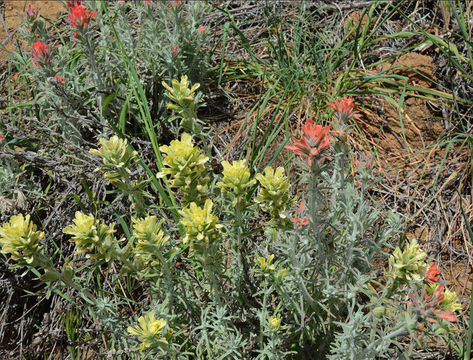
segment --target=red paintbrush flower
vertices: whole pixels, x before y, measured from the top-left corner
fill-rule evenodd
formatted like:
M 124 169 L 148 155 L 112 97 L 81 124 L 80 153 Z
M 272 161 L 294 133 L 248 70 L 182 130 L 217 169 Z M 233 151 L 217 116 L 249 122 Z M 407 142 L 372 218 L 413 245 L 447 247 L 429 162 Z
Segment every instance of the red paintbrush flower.
M 294 143 L 292 146 L 286 145 L 285 148 L 292 151 L 302 157 L 307 159 L 310 167 L 312 163 L 312 158 L 316 156 L 329 147 L 332 140 L 332 138 L 328 135 L 330 131 L 330 126 L 317 125 L 309 118 L 304 126 L 302 126 L 303 135 L 299 141 L 295 137 L 291 137 Z
M 429 265 L 430 267 L 427 272 L 425 278 L 426 281 L 431 284 L 435 283 L 439 280 L 440 270 L 436 263 L 435 262 L 431 262 Z
M 91 11 L 85 7 L 82 1 L 68 1 L 67 4 L 69 8 L 69 22 L 71 26 L 82 27 L 82 26 L 86 29 L 90 20 L 97 15 L 97 11 Z
M 32 45 L 32 52 L 33 60 L 36 65 L 40 66 L 47 61 L 51 51 L 51 47 L 49 44 L 49 46 L 43 43 L 39 40 L 37 42 Z
M 428 321 L 433 323 L 437 322 L 436 318 L 440 318 L 452 322 L 456 322 L 456 317 L 452 311 L 441 307 L 441 303 L 446 296 L 442 293 L 444 289 L 444 284 L 439 284 L 431 296 L 424 291 L 423 297 L 419 299 L 414 298 L 413 294 L 409 294 L 409 297 L 413 300 L 408 302 L 413 308 L 413 310 L 420 312 L 423 318 Z
M 25 9 L 24 16 L 27 21 L 32 21 L 36 19 L 36 18 L 39 14 L 39 8 L 34 8 L 30 5 L 27 5 Z
M 293 222 L 297 223 L 297 230 L 300 230 L 300 226 L 304 226 L 309 224 L 309 221 L 307 217 L 305 217 L 302 219 L 299 218 L 299 216 L 302 216 L 304 212 L 304 202 L 300 201 L 300 206 L 296 211 L 298 215 L 291 219 L 290 221 Z
M 340 122 L 345 123 L 348 119 L 352 118 L 357 118 L 360 116 L 358 112 L 354 111 L 353 102 L 353 97 L 346 97 L 338 100 L 329 104 L 329 106 L 335 110 L 336 112 L 335 116 Z
M 65 82 L 65 79 L 56 74 L 54 77 L 58 82 L 63 83 Z

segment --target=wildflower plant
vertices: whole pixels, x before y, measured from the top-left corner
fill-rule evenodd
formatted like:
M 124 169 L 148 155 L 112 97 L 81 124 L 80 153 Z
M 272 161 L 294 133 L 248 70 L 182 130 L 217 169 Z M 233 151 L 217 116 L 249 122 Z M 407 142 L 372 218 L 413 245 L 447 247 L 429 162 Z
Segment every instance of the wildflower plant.
M 166 255 L 165 246 L 171 238 L 165 234 L 162 228 L 164 220 L 158 221 L 156 216 L 152 216 L 148 214 L 145 218 L 133 219 L 133 236 L 132 234 L 133 245 L 130 251 L 134 260 L 134 268 L 137 268 L 141 277 L 148 280 L 161 278 L 160 270 L 166 263 Z M 134 269 L 129 270 L 134 271 Z
M 167 321 L 164 319 L 156 319 L 154 313 L 150 312 L 143 316 L 139 317 L 138 321 L 138 325 L 134 327 L 129 326 L 127 330 L 129 334 L 130 334 L 138 337 L 141 342 L 140 350 L 143 351 L 149 348 L 160 347 L 165 347 L 168 343 L 168 338 L 171 332 L 167 327 Z
M 89 153 L 102 157 L 103 165 L 97 168 L 96 171 L 102 171 L 107 182 L 113 185 L 131 198 L 135 205 L 137 212 L 140 213 L 144 210 L 145 204 L 143 193 L 143 183 L 139 181 L 133 181 L 130 176 L 131 171 L 137 160 L 137 152 L 129 150 L 127 141 L 119 138 L 115 135 L 108 139 L 100 138 L 101 147 L 98 149 L 91 149 Z
M 205 252 L 216 241 L 220 238 L 220 230 L 223 226 L 218 223 L 218 217 L 212 214 L 213 200 L 207 199 L 203 207 L 199 207 L 196 203 L 192 203 L 186 208 L 180 211 L 180 215 L 182 216 L 182 221 L 181 221 L 185 228 L 185 236 L 183 240 L 184 243 L 192 243 L 193 248 L 201 250 Z
M 422 260 L 426 258 L 427 254 L 422 250 L 414 238 L 402 251 L 397 247 L 389 259 L 389 269 L 386 276 L 392 277 L 394 280 L 402 282 L 417 281 L 422 279 L 428 267 Z
M 78 211 L 76 214 L 72 224 L 63 229 L 64 234 L 72 235 L 71 241 L 73 241 L 76 245 L 79 253 L 88 252 L 87 257 L 97 260 L 109 261 L 113 259 L 119 258 L 121 251 L 117 240 L 113 234 L 115 233 L 114 224 L 107 225 L 96 220 L 93 215 L 87 215 Z
M 270 214 L 274 225 L 283 226 L 285 225 L 287 217 L 286 210 L 292 199 L 289 191 L 290 185 L 285 173 L 284 167 L 279 167 L 275 170 L 271 167 L 266 167 L 264 170 L 264 174 L 258 174 L 254 177 L 258 180 L 260 187 L 258 194 L 255 198 L 255 202 L 258 203 L 262 210 Z
M 9 222 L 0 227 L 0 242 L 1 248 L 0 252 L 5 255 L 9 255 L 12 260 L 21 264 L 29 264 L 38 263 L 44 246 L 39 243 L 44 237 L 44 232 L 38 231 L 36 226 L 30 219 L 30 215 L 24 216 L 21 214 L 11 217 Z
M 1 252 L 18 265 L 43 274 L 39 277 L 53 286 L 68 287 L 100 326 L 95 330 L 107 344 L 100 347 L 110 356 L 123 353 L 144 357 L 189 358 L 247 358 L 276 359 L 308 356 L 315 359 L 366 359 L 408 357 L 413 347 L 427 336 L 445 336 L 455 332 L 456 313 L 461 309 L 458 297 L 441 282 L 440 267 L 434 263 L 428 264 L 427 256 L 415 239 L 396 246 L 403 222 L 394 213 L 382 214 L 367 200 L 365 183 L 371 178 L 351 170 L 348 136 L 341 138 L 330 125 L 320 126 L 311 120 L 304 124 L 302 137 L 287 148 L 310 165 L 298 182 L 299 198 L 297 208 L 285 168 L 266 167 L 263 173 L 253 175 L 245 160 L 222 162 L 223 171 L 217 175 L 207 169 L 211 154 L 204 154 L 193 141 L 193 134 L 183 133 L 180 139 L 159 147 L 163 155 L 161 169 L 157 177 L 168 181 L 169 189 L 178 200 L 174 209 L 164 207 L 159 199 L 148 198 L 142 207 L 143 213 L 114 211 L 120 226 L 86 212 L 76 212 L 74 222 L 63 229 L 77 249 L 60 270 L 55 270 L 42 242 L 45 236 L 30 221 L 30 216 L 14 217 L 0 228 Z M 122 140 L 113 136 L 100 141 L 101 147 L 90 152 L 101 157 L 103 164 L 98 169 L 119 192 L 128 195 L 136 188 L 130 177 L 138 155 Z M 344 121 L 349 121 L 354 111 L 345 111 L 350 102 L 338 113 Z M 386 262 L 386 271 L 375 271 L 372 264 Z M 137 303 L 142 315 L 135 321 Z M 176 217 L 169 217 L 170 210 L 176 210 Z M 178 3 L 170 11 L 180 12 Z M 384 252 L 389 248 L 394 249 L 390 255 Z M 96 202 L 98 211 L 104 205 Z M 406 335 L 412 341 L 406 346 Z
M 159 148 L 164 155 L 163 160 L 164 167 L 157 177 L 167 177 L 171 186 L 176 189 L 181 198 L 181 202 L 184 206 L 193 202 L 197 204 L 202 204 L 207 199 L 209 178 L 206 164 L 209 160 L 208 156 L 201 153 L 197 146 L 193 146 L 192 137 L 189 133 L 185 133 L 181 136 L 181 140 L 173 140 L 170 145 L 164 145 Z
M 267 257 L 268 258 L 260 257 L 256 258 L 255 261 L 259 268 L 262 272 L 270 272 L 275 270 L 275 266 L 276 265 L 272 264 L 274 257 L 274 255 L 272 254 Z
M 195 93 L 200 86 L 199 82 L 190 87 L 189 81 L 187 75 L 183 75 L 180 81 L 172 80 L 171 87 L 164 82 L 161 84 L 167 89 L 166 95 L 173 103 L 168 103 L 167 108 L 173 111 L 177 117 L 181 119 L 181 126 L 187 131 L 199 135 L 202 130 L 202 126 L 199 122 L 197 115 L 197 110 L 200 104 L 202 96 L 202 93 Z M 171 118 L 170 121 L 175 119 Z
M 295 137 L 291 138 L 295 145 L 287 145 L 285 148 L 294 152 L 295 154 L 307 159 L 310 168 L 312 165 L 312 159 L 320 154 L 325 150 L 329 148 L 332 139 L 329 135 L 330 130 L 330 126 L 323 126 L 315 124 L 310 117 L 302 127 L 303 135 L 299 141 Z
M 246 196 L 251 187 L 252 187 L 256 184 L 256 180 L 251 178 L 250 171 L 247 165 L 246 159 L 238 161 L 233 161 L 232 165 L 226 161 L 222 162 L 223 169 L 221 181 L 216 184 L 221 190 L 223 194 L 231 200 L 231 206 L 244 209 L 246 205 Z
M 210 55 L 204 48 L 208 32 L 199 30 L 203 23 L 204 16 L 211 10 L 211 6 L 204 2 L 183 3 L 171 9 L 161 2 L 146 4 L 141 1 L 132 3 L 80 1 L 75 0 L 65 2 L 67 26 L 57 29 L 62 42 L 53 42 L 54 36 L 47 27 L 47 23 L 38 9 L 31 6 L 26 6 L 23 24 L 18 31 L 19 43 L 24 42 L 32 50 L 25 56 L 20 48 L 12 59 L 22 77 L 34 84 L 34 96 L 37 104 L 41 109 L 39 122 L 47 121 L 49 126 L 78 143 L 83 143 L 90 135 L 91 130 L 104 132 L 109 135 L 108 125 L 118 126 L 123 133 L 130 132 L 139 137 L 150 136 L 138 104 L 143 100 L 132 96 L 137 81 L 127 75 L 129 69 L 126 57 L 136 62 L 135 70 L 148 105 L 149 119 L 155 119 L 157 136 L 166 129 L 166 120 L 171 116 L 166 107 L 167 99 L 161 82 L 170 83 L 172 79 L 187 75 L 193 84 L 200 83 L 207 72 Z M 196 84 L 192 93 L 194 108 L 198 107 L 201 95 L 194 93 Z M 172 54 L 172 47 L 179 49 L 178 53 Z

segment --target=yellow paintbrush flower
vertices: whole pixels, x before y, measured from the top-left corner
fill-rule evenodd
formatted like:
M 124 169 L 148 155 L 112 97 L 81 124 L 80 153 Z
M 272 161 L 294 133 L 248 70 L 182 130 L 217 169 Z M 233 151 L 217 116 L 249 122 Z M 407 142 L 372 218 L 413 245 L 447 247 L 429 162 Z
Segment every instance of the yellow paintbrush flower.
M 289 191 L 290 185 L 284 171 L 284 167 L 279 167 L 275 170 L 271 167 L 265 167 L 264 174 L 258 174 L 254 177 L 259 181 L 260 185 L 259 193 L 255 199 L 255 201 L 259 204 L 263 211 L 270 213 L 274 219 L 285 218 L 286 216 L 284 213 L 286 209 L 291 203 L 291 197 Z
M 182 201 L 183 205 L 189 204 L 191 202 L 196 202 L 200 204 L 207 195 L 208 189 L 207 185 L 209 181 L 205 164 L 208 162 L 209 158 L 200 152 L 198 148 L 192 144 L 192 135 L 184 133 L 180 140 L 172 140 L 169 146 L 165 145 L 160 147 L 161 152 L 164 154 L 163 163 L 165 166 L 157 176 L 162 178 L 168 176 L 170 185 L 178 190 L 178 193 L 183 197 Z
M 234 198 L 233 205 L 235 206 L 242 200 L 239 197 L 246 194 L 248 190 L 248 188 L 256 184 L 256 180 L 250 178 L 250 171 L 246 163 L 246 159 L 238 161 L 234 161 L 231 165 L 229 162 L 225 161 L 222 162 L 223 169 L 223 176 L 220 182 L 217 183 L 217 186 L 221 188 L 223 193 L 228 193 L 232 194 Z
M 185 227 L 186 236 L 183 240 L 184 243 L 191 242 L 203 243 L 207 246 L 219 237 L 220 233 L 219 231 L 223 226 L 217 223 L 218 221 L 218 217 L 212 214 L 213 202 L 209 199 L 207 199 L 203 208 L 199 207 L 196 203 L 191 203 L 189 207 L 179 211 L 179 212 L 182 217 L 181 222 Z
M 160 253 L 164 244 L 169 240 L 169 236 L 166 236 L 161 227 L 164 220 L 158 222 L 156 216 L 147 215 L 145 218 L 137 219 L 133 219 L 133 237 L 138 241 L 134 249 L 134 254 L 135 260 L 147 267 L 148 265 L 152 267 L 160 264 L 158 252 Z
M 386 274 L 388 276 L 401 281 L 406 282 L 413 280 L 419 281 L 424 279 L 424 275 L 428 269 L 428 265 L 423 261 L 428 255 L 422 250 L 414 238 L 410 243 L 406 245 L 402 252 L 398 246 L 389 259 L 389 269 Z
M 116 258 L 119 254 L 120 250 L 116 239 L 113 234 L 115 233 L 114 224 L 108 225 L 98 222 L 93 215 L 87 215 L 77 211 L 73 223 L 62 230 L 66 234 L 72 235 L 71 241 L 75 242 L 79 252 L 91 251 L 91 254 L 87 254 L 88 257 L 99 260 L 109 261 Z
M 143 351 L 148 348 L 154 345 L 162 344 L 166 344 L 168 343 L 167 339 L 163 336 L 163 331 L 166 327 L 167 323 L 165 319 L 155 319 L 155 313 L 151 312 L 143 316 L 139 317 L 138 321 L 138 325 L 134 327 L 128 327 L 126 331 L 132 335 L 138 336 L 141 342 L 140 348 L 142 352 Z
M 100 156 L 103 160 L 103 166 L 96 169 L 103 171 L 106 179 L 110 183 L 115 184 L 120 181 L 126 181 L 129 173 L 130 173 L 130 167 L 132 166 L 137 155 L 137 151 L 130 152 L 127 147 L 127 141 L 119 138 L 116 135 L 107 140 L 103 138 L 100 139 L 101 148 L 97 149 L 92 149 L 88 152 Z
M 36 226 L 30 220 L 30 215 L 24 216 L 21 214 L 10 217 L 9 222 L 3 224 L 0 228 L 0 237 L 1 253 L 7 255 L 9 254 L 13 260 L 22 263 L 32 264 L 36 255 L 38 254 L 42 247 L 38 244 L 44 238 L 44 232 L 38 232 Z

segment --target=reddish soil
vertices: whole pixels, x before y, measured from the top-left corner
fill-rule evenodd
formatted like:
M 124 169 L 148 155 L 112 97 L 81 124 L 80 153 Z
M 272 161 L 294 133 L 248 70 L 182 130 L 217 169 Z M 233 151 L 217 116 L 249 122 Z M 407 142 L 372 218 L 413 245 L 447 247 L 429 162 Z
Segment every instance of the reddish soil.
M 366 134 L 374 143 L 378 143 L 381 150 L 385 155 L 385 160 L 391 163 L 393 159 L 398 159 L 420 151 L 437 140 L 446 131 L 441 120 L 434 119 L 424 100 L 418 98 L 407 92 L 401 113 L 402 117 L 402 125 L 400 120 L 398 110 L 386 100 L 380 98 L 375 106 L 379 113 L 369 112 L 365 113 L 360 125 Z M 408 84 L 428 89 L 432 84 L 429 79 L 435 80 L 434 71 L 434 65 L 431 57 L 416 53 L 407 53 L 393 63 L 385 63 L 383 67 L 378 70 L 382 71 L 392 66 L 395 68 L 390 73 L 408 78 Z
M 8 33 L 5 32 L 4 26 L 1 26 L 0 31 L 0 40 L 7 50 L 7 51 L 11 51 L 15 48 L 14 37 L 15 32 L 22 19 L 25 7 L 29 4 L 34 7 L 39 7 L 41 16 L 48 20 L 54 20 L 64 8 L 64 7 L 61 1 L 34 0 L 36 1 L 28 0 L 5 0 L 5 22 Z M 0 61 L 5 61 L 8 57 L 4 50 L 0 50 Z

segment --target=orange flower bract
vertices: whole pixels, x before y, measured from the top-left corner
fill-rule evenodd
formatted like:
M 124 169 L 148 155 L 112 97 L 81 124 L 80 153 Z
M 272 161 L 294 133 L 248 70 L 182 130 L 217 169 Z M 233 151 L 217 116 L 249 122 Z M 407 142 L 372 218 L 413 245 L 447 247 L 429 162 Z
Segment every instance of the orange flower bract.
M 49 44 L 49 46 L 43 43 L 39 40 L 33 44 L 32 47 L 33 51 L 32 49 L 33 60 L 36 64 L 36 65 L 40 66 L 47 61 L 51 51 L 51 47 Z
M 93 17 L 97 15 L 97 11 L 91 11 L 85 7 L 82 1 L 68 1 L 67 3 L 69 10 L 68 20 L 71 26 L 75 26 L 78 27 L 82 26 L 85 28 L 87 28 L 89 22 Z
M 297 214 L 297 216 L 296 216 L 289 221 L 294 222 L 298 225 L 296 226 L 297 230 L 300 230 L 301 226 L 305 226 L 309 224 L 309 221 L 306 215 L 302 220 L 299 216 L 303 216 L 304 212 L 304 202 L 301 201 L 300 204 L 299 208 L 296 210 Z
M 353 102 L 353 97 L 346 97 L 338 100 L 329 104 L 329 106 L 335 110 L 336 111 L 336 115 L 335 116 L 339 121 L 344 122 L 353 117 L 353 118 L 357 118 L 360 116 L 358 112 L 354 111 Z
M 330 126 L 317 125 L 310 118 L 306 120 L 306 124 L 302 126 L 303 135 L 299 141 L 295 137 L 291 137 L 295 145 L 289 146 L 288 144 L 285 148 L 304 158 L 308 159 L 309 166 L 313 165 L 311 159 L 316 156 L 329 147 L 333 139 L 329 136 Z
M 428 283 L 432 284 L 435 283 L 439 280 L 440 270 L 438 266 L 435 262 L 431 262 L 429 265 L 430 267 L 427 272 L 426 275 L 425 279 Z

